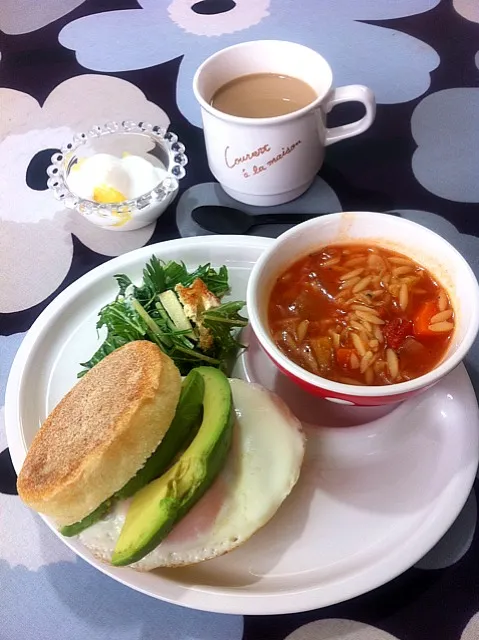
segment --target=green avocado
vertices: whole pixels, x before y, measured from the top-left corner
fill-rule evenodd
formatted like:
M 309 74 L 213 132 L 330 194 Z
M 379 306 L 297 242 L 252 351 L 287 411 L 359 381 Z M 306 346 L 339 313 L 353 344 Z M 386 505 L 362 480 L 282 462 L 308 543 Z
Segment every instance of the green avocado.
M 234 419 L 231 389 L 227 377 L 218 369 L 210 367 L 200 367 L 195 369 L 204 379 L 203 419 L 197 434 L 188 448 L 166 473 L 143 488 L 133 498 L 112 557 L 112 565 L 123 566 L 138 561 L 155 548 L 168 534 L 179 521 L 196 503 L 211 485 L 224 465 L 231 445 Z
M 110 509 L 115 500 L 127 499 L 149 483 L 163 474 L 172 463 L 177 455 L 190 444 L 199 427 L 203 407 L 204 385 L 203 375 L 192 369 L 182 383 L 182 387 L 175 415 L 172 422 L 160 444 L 133 478 L 110 498 L 102 503 L 91 513 L 80 521 L 60 528 L 60 533 L 67 537 L 77 535 L 101 519 Z
M 179 400 L 174 418 L 159 446 L 133 478 L 121 489 L 114 495 L 118 499 L 127 499 L 165 472 L 178 454 L 190 444 L 200 425 L 205 386 L 203 378 L 196 370 L 191 370 L 183 382 Z
M 71 537 L 77 535 L 98 521 L 109 512 L 113 502 L 111 498 L 102 503 L 92 512 L 80 521 L 72 524 L 63 526 L 60 530 L 60 533 L 66 537 Z

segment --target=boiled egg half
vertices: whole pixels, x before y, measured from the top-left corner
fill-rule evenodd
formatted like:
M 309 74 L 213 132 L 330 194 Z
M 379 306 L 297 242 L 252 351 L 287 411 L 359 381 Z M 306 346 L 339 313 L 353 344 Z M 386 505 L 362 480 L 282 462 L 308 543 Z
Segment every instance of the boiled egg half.
M 166 175 L 166 169 L 156 166 L 144 158 L 136 155 L 126 154 L 121 158 L 105 153 L 99 153 L 94 155 L 81 159 L 71 168 L 68 178 L 68 185 L 71 191 L 81 198 L 95 201 L 100 203 L 111 204 L 138 198 L 156 187 Z

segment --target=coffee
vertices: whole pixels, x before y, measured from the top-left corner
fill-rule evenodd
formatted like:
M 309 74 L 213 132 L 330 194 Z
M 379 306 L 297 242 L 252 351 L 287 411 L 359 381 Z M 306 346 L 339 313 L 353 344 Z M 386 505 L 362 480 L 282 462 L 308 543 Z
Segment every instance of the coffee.
M 237 77 L 220 87 L 214 94 L 210 102 L 213 107 L 229 115 L 251 118 L 259 118 L 279 116 L 294 112 L 308 105 L 318 97 L 309 84 L 295 77 L 271 73 L 256 73 Z

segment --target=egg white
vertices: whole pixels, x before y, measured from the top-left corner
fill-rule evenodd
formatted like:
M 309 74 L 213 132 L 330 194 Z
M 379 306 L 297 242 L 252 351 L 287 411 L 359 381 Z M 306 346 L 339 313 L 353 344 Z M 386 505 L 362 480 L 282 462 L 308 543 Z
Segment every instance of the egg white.
M 121 158 L 105 153 L 98 153 L 80 161 L 77 166 L 73 167 L 68 177 L 68 185 L 71 191 L 82 198 L 89 199 L 93 198 L 94 189 L 101 186 L 112 188 L 124 195 L 125 199 L 134 199 L 141 196 L 155 188 L 166 175 L 166 169 L 156 166 L 144 158 L 134 155 L 127 155 Z
M 300 423 L 277 396 L 258 385 L 232 378 L 231 385 L 236 415 L 233 443 L 225 466 L 212 486 L 202 498 L 159 546 L 140 561 L 130 566 L 146 572 L 158 567 L 182 566 L 196 563 L 219 556 L 242 544 L 271 519 L 297 482 L 304 455 L 305 441 Z M 84 531 L 77 537 L 99 559 L 109 562 L 126 516 L 129 501 L 122 501 L 105 518 Z

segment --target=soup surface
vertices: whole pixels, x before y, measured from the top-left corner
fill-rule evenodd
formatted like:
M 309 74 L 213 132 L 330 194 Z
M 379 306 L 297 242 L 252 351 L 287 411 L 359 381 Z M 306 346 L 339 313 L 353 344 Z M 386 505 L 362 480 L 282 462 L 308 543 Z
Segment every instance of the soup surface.
M 437 283 L 429 272 L 406 256 L 374 246 L 350 245 L 333 245 L 303 257 L 287 269 L 277 280 L 271 293 L 268 309 L 269 328 L 276 345 L 295 363 L 311 372 L 332 380 L 348 384 L 385 385 L 414 379 L 432 370 L 442 359 L 448 347 L 454 327 L 454 312 L 446 291 Z

